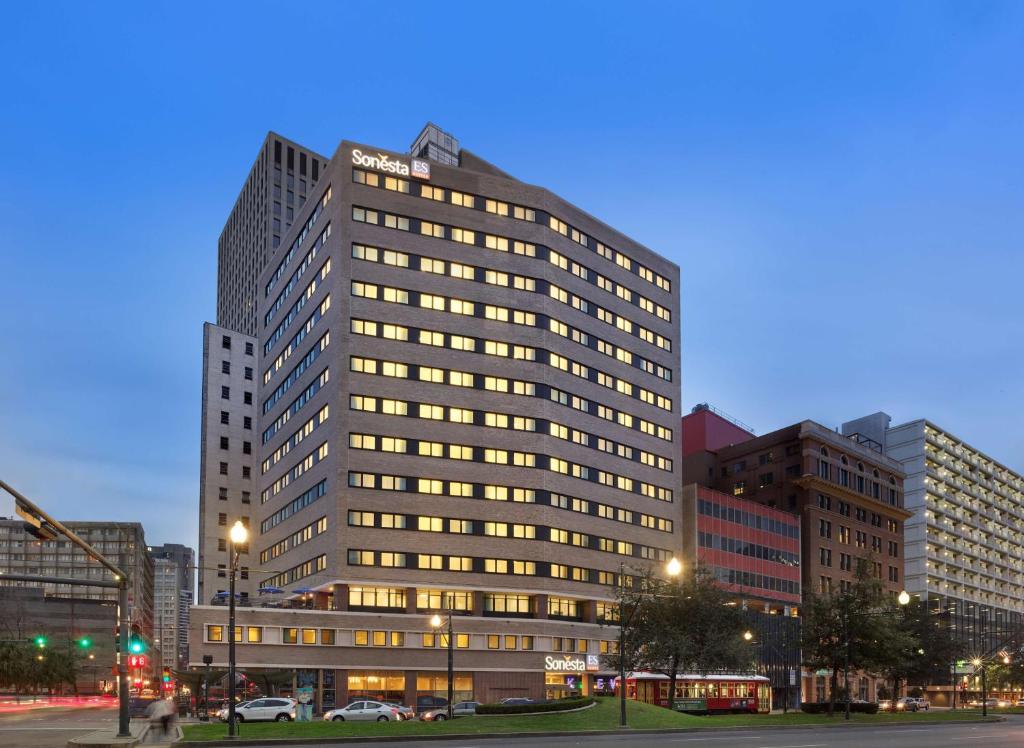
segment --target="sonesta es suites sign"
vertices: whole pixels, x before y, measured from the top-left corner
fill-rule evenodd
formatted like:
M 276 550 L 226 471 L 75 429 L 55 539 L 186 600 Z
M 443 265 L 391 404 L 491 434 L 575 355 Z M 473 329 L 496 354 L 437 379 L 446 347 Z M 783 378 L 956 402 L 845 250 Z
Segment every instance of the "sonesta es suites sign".
M 399 176 L 411 176 L 421 179 L 430 179 L 430 162 L 419 159 L 411 159 L 411 163 L 393 158 L 386 154 L 379 152 L 375 155 L 365 154 L 359 149 L 353 149 L 352 154 L 352 161 L 353 165 L 364 167 L 387 173 L 395 174 Z
M 599 658 L 595 655 L 587 655 L 586 659 L 578 657 L 557 657 L 545 656 L 544 667 L 545 671 L 556 672 L 578 672 L 595 671 L 599 670 Z

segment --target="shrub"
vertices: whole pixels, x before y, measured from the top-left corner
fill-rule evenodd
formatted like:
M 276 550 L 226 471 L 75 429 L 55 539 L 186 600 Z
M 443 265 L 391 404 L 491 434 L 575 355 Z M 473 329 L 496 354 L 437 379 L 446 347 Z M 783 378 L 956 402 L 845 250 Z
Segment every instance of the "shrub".
M 477 706 L 476 715 L 509 715 L 529 713 L 566 711 L 581 708 L 595 703 L 595 699 L 591 697 L 583 697 L 536 703 L 508 705 L 500 704 L 481 704 Z
M 880 708 L 877 702 L 852 702 L 850 705 L 850 712 L 855 713 L 876 714 Z M 801 704 L 801 710 L 806 713 L 811 714 L 824 714 L 828 712 L 829 705 L 828 702 L 809 702 Z M 845 711 L 845 702 L 837 701 L 834 708 L 836 713 L 840 713 Z

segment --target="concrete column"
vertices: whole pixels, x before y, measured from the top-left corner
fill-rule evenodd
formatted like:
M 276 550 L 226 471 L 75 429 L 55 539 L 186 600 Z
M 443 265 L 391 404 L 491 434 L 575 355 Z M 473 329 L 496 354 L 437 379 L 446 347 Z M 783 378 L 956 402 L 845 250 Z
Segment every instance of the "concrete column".
M 416 683 L 417 675 L 417 671 L 413 670 L 404 670 L 405 682 L 405 692 L 403 704 L 412 707 L 415 711 L 417 703 L 417 688 Z
M 547 619 L 548 617 L 547 605 L 548 597 L 546 594 L 538 594 L 534 596 L 534 616 L 538 619 Z
M 328 610 L 328 600 L 329 596 L 328 593 L 322 592 L 316 592 L 314 596 L 313 604 L 315 609 L 322 610 Z
M 335 669 L 336 693 L 336 703 L 338 707 L 343 707 L 349 703 L 348 685 L 348 671 L 344 669 Z
M 334 610 L 339 611 L 344 611 L 348 609 L 348 585 L 344 584 L 335 584 L 333 587 L 333 596 Z

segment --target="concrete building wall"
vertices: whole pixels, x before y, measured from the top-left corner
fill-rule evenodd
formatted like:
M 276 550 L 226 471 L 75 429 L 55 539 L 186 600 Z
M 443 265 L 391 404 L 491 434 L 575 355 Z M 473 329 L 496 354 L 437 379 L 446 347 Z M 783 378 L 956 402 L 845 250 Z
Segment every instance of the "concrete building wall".
M 206 322 L 203 339 L 203 384 L 201 409 L 198 584 L 198 601 L 207 602 L 217 593 L 228 589 L 228 531 L 235 521 L 252 522 L 254 497 L 258 495 L 257 469 L 259 424 L 257 414 L 259 355 L 255 338 Z M 238 581 L 238 590 L 244 594 L 254 594 L 254 580 L 249 579 L 250 555 L 247 550 L 240 556 L 240 567 L 245 568 Z

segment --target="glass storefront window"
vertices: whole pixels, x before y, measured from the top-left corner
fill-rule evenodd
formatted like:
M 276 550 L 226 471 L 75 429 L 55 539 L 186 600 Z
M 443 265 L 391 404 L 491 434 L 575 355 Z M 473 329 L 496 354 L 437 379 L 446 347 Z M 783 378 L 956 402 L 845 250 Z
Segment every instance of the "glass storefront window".
M 348 678 L 349 703 L 359 699 L 369 699 L 386 702 L 405 703 L 405 676 L 402 672 L 382 671 L 349 671 Z
M 417 698 L 424 696 L 432 696 L 447 699 L 447 674 L 441 673 L 436 675 L 419 673 L 416 678 Z M 456 673 L 454 675 L 454 697 L 455 701 L 473 700 L 473 684 L 472 675 L 468 673 Z

